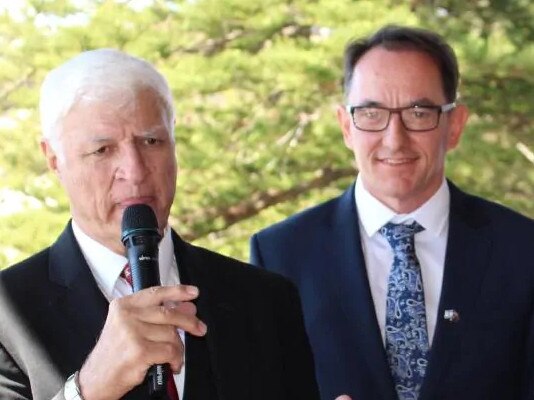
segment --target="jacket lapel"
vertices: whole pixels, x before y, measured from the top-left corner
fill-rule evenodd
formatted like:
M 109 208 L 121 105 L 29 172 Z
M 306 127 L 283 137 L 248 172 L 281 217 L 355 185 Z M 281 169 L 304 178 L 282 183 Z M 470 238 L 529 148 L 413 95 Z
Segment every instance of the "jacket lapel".
M 345 315 L 347 327 L 331 327 L 338 330 L 333 333 L 336 337 L 346 337 L 346 343 L 354 343 L 354 348 L 349 350 L 343 355 L 346 365 L 345 370 L 355 372 L 354 380 L 365 371 L 368 381 L 359 382 L 358 386 L 364 388 L 367 398 L 380 399 L 395 399 L 395 393 L 377 320 L 367 274 L 361 243 L 357 211 L 355 203 L 354 184 L 339 198 L 338 208 L 334 211 L 331 230 L 332 234 L 331 242 L 336 244 L 331 247 L 337 249 L 329 254 L 327 263 L 336 270 L 329 274 L 331 290 L 335 291 L 339 296 L 338 301 Z
M 443 375 L 447 371 L 449 362 L 452 355 L 461 350 L 461 339 L 466 320 L 472 315 L 478 293 L 486 272 L 491 242 L 489 224 L 476 206 L 471 204 L 468 196 L 449 182 L 451 201 L 449 221 L 449 227 L 442 288 L 435 335 L 431 350 L 431 354 L 426 377 L 421 392 L 421 399 L 438 399 L 445 389 L 439 384 L 444 382 Z M 445 310 L 455 310 L 459 315 L 459 320 L 455 322 L 444 318 Z
M 69 373 L 79 368 L 95 344 L 106 319 L 108 307 L 108 303 L 100 291 L 74 237 L 70 223 L 51 248 L 50 253 L 49 276 L 51 281 L 59 286 L 55 296 L 52 301 L 51 310 L 56 310 L 58 317 L 64 323 L 63 327 L 58 327 L 58 331 L 65 330 L 67 335 L 72 335 L 74 345 L 61 356 L 67 358 L 60 365 L 65 365 L 66 371 L 62 371 Z M 68 339 L 65 343 L 71 343 Z
M 222 289 L 210 276 L 204 264 L 192 246 L 185 242 L 173 231 L 173 239 L 181 283 L 197 285 L 200 291 L 200 295 L 196 302 L 198 316 L 208 327 L 206 342 L 217 399 L 224 400 L 230 400 L 234 398 L 249 398 L 251 391 L 249 373 L 254 367 L 248 356 L 243 352 L 236 352 L 235 349 L 243 348 L 242 344 L 247 342 L 246 337 L 240 333 L 246 332 L 243 319 L 238 317 L 238 313 L 233 304 L 224 300 L 227 296 L 221 293 Z M 189 334 L 185 336 L 187 342 Z

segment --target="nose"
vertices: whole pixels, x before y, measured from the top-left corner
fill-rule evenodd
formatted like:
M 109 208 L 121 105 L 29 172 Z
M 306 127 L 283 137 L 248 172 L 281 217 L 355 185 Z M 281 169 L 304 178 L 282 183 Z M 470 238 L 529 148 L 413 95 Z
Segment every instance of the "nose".
M 405 128 L 402 122 L 401 118 L 400 113 L 391 113 L 390 120 L 388 126 L 385 130 L 383 134 L 382 142 L 389 150 L 393 151 L 401 149 L 406 143 L 409 139 L 408 133 Z
M 121 155 L 118 160 L 117 173 L 117 178 L 130 181 L 135 184 L 139 184 L 145 179 L 148 170 L 147 167 L 146 162 L 140 149 L 136 147 L 134 143 L 130 143 L 121 150 Z

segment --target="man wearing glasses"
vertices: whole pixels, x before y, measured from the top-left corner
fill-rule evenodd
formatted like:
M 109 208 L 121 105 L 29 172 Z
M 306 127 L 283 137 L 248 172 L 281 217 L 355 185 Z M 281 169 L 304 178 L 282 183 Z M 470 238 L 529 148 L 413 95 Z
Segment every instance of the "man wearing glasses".
M 534 243 L 534 221 L 494 203 L 466 194 L 444 177 L 446 153 L 458 145 L 468 114 L 466 107 L 456 101 L 459 73 L 454 51 L 434 32 L 406 27 L 386 26 L 370 37 L 349 43 L 345 52 L 344 86 L 346 105 L 338 108 L 337 115 L 346 146 L 354 153 L 359 173 L 354 184 L 341 196 L 293 216 L 254 235 L 251 240 L 251 259 L 255 265 L 284 274 L 298 285 L 303 303 L 306 325 L 314 353 L 318 380 L 323 400 L 345 394 L 355 400 L 476 399 L 534 399 L 534 262 L 530 248 Z

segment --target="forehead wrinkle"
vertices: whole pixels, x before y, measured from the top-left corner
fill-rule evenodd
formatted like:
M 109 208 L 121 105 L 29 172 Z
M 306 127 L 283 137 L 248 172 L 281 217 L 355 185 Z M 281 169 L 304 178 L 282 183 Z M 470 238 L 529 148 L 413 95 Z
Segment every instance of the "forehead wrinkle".
M 359 107 L 383 107 L 384 105 L 384 104 L 378 101 L 373 100 L 369 99 L 364 99 L 356 106 Z
M 109 142 L 113 141 L 113 138 L 104 136 L 98 136 L 90 138 L 90 142 L 98 143 Z
M 421 97 L 414 100 L 410 101 L 405 105 L 401 105 L 400 108 L 406 107 L 423 106 L 432 106 L 437 104 L 436 102 L 427 97 Z M 373 100 L 368 98 L 364 98 L 356 107 L 381 107 L 388 108 L 386 104 L 380 101 Z

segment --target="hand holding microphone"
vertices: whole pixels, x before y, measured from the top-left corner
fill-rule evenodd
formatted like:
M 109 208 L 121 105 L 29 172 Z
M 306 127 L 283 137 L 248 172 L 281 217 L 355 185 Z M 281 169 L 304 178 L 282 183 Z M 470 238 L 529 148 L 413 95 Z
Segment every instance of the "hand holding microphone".
M 158 251 L 159 236 L 156 219 L 150 207 L 145 205 L 135 205 L 127 208 L 124 213 L 122 239 L 126 246 L 133 279 L 134 294 L 114 300 L 110 303 L 107 319 L 99 339 L 80 371 L 79 382 L 84 400 L 100 399 L 105 400 L 119 399 L 130 390 L 143 382 L 148 373 L 155 377 L 156 381 L 151 390 L 160 390 L 163 383 L 158 376 L 157 365 L 170 364 L 171 369 L 176 372 L 181 369 L 183 362 L 183 345 L 176 329 L 179 328 L 196 336 L 203 336 L 207 329 L 204 323 L 196 317 L 196 306 L 190 302 L 198 296 L 198 289 L 193 286 L 181 285 L 165 287 L 159 286 Z M 175 304 L 171 308 L 162 304 Z
M 138 204 L 129 207 L 124 210 L 121 227 L 121 240 L 126 248 L 128 261 L 131 272 L 131 282 L 134 294 L 144 289 L 161 285 L 159 273 L 159 243 L 161 239 L 158 229 L 157 219 L 153 211 L 148 205 L 142 204 Z M 167 388 L 168 370 L 164 365 L 157 364 L 150 367 L 147 374 L 149 395 L 150 398 L 163 398 Z

